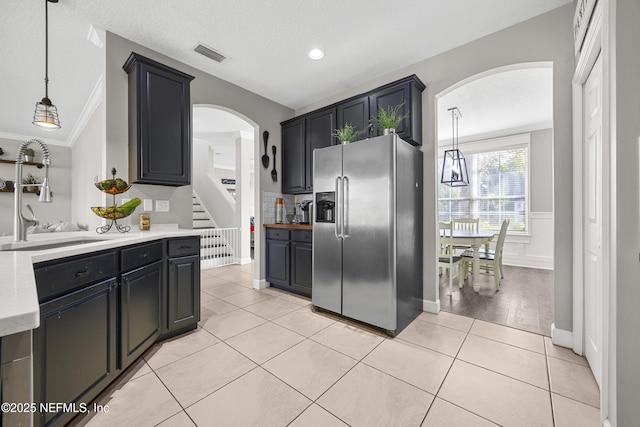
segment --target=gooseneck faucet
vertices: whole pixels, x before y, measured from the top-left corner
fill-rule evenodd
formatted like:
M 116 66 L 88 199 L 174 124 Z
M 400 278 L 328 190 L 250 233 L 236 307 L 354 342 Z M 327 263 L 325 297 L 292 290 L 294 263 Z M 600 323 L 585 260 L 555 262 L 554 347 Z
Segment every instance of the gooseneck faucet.
M 25 218 L 22 213 L 22 187 L 31 186 L 37 186 L 41 187 L 38 201 L 47 203 L 51 202 L 52 197 L 49 182 L 48 174 L 50 162 L 50 156 L 48 147 L 43 141 L 36 139 L 32 139 L 21 144 L 16 155 L 15 172 L 14 211 L 14 222 L 13 226 L 14 242 L 22 242 L 26 241 L 27 227 L 36 223 L 35 215 L 28 205 L 32 215 L 32 219 Z M 43 153 L 43 162 L 45 169 L 45 178 L 41 184 L 22 184 L 22 172 L 24 153 L 27 147 L 32 143 L 36 143 L 40 146 Z

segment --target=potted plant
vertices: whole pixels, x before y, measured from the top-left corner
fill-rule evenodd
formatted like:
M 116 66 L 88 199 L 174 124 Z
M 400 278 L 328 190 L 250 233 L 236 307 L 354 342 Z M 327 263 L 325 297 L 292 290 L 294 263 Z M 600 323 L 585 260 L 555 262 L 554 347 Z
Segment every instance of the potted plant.
M 28 162 L 32 162 L 34 158 L 35 153 L 33 149 L 31 148 L 27 148 L 23 150 L 24 161 Z
M 37 184 L 39 183 L 37 178 L 35 177 L 30 173 L 23 179 L 22 183 L 25 184 Z M 36 192 L 38 191 L 38 186 L 29 186 L 25 187 L 27 191 Z
M 403 119 L 409 115 L 407 114 L 400 115 L 400 110 L 404 104 L 404 103 L 394 106 L 396 107 L 389 106 L 386 110 L 381 107 L 376 115 L 371 116 L 371 120 L 374 126 L 378 129 L 382 129 L 384 135 L 391 133 L 395 133 L 395 129 L 399 126 Z
M 335 129 L 332 135 L 340 140 L 344 144 L 356 141 L 356 134 L 357 134 L 355 129 L 351 123 L 347 122 L 343 127 L 339 129 Z

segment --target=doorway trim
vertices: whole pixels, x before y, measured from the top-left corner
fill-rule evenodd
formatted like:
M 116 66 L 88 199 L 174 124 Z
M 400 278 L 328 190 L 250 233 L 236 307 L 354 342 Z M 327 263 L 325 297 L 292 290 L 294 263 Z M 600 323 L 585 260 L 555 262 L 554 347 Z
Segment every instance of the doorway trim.
M 602 55 L 602 202 L 603 208 L 602 235 L 603 289 L 602 342 L 600 404 L 600 417 L 604 426 L 610 425 L 609 417 L 616 409 L 615 386 L 615 340 L 615 300 L 616 278 L 614 265 L 616 261 L 615 249 L 616 245 L 615 226 L 615 140 L 612 125 L 615 109 L 612 105 L 612 97 L 615 82 L 611 70 L 613 46 L 609 30 L 611 4 L 609 0 L 598 1 L 592 16 L 584 43 L 578 59 L 572 82 L 573 114 L 573 305 L 573 351 L 581 355 L 585 352 L 584 271 L 584 251 L 585 247 L 583 214 L 584 192 L 583 178 L 584 168 L 583 125 L 583 87 L 598 57 Z

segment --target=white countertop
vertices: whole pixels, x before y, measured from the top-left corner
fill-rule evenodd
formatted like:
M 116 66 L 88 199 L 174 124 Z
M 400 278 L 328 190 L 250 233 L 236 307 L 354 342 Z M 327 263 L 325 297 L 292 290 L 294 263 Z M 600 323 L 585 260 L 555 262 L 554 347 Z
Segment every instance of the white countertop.
M 111 232 L 100 235 L 94 231 L 80 232 L 64 232 L 33 234 L 27 236 L 28 242 L 39 242 L 46 243 L 56 241 L 72 240 L 84 237 L 105 240 L 89 243 L 52 249 L 27 251 L 0 251 L 0 337 L 23 331 L 37 328 L 39 324 L 39 305 L 33 267 L 35 263 L 129 245 L 170 237 L 190 236 L 199 235 L 197 230 L 178 229 L 174 226 L 164 226 L 154 223 L 151 230 L 142 232 L 133 230 L 127 233 Z M 0 237 L 0 245 L 13 242 L 13 237 Z

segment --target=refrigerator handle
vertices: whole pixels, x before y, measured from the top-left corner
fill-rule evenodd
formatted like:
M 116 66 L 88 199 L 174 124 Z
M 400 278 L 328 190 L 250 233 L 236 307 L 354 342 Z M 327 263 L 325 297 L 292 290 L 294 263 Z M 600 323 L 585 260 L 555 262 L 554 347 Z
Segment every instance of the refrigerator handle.
M 338 176 L 336 179 L 335 187 L 336 201 L 336 205 L 334 205 L 334 221 L 335 227 L 334 232 L 336 239 L 342 239 L 342 229 L 339 234 L 340 222 L 340 215 L 339 215 L 341 207 L 341 201 L 340 196 L 342 193 L 342 177 Z
M 343 239 L 349 237 L 348 225 L 349 227 L 349 179 L 346 175 L 343 178 L 343 189 L 342 193 L 343 199 L 342 201 L 343 205 L 343 214 L 341 220 L 341 225 L 342 231 L 341 229 Z

